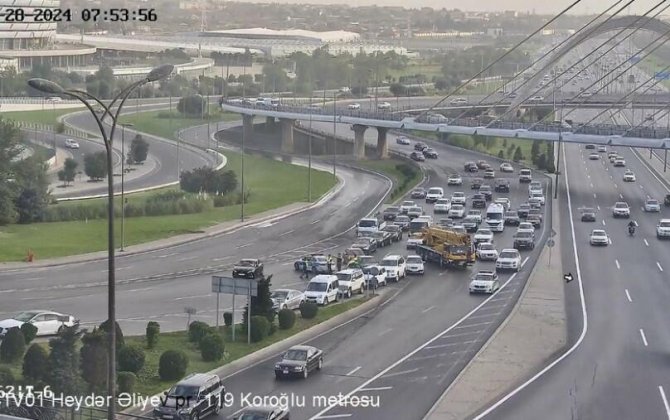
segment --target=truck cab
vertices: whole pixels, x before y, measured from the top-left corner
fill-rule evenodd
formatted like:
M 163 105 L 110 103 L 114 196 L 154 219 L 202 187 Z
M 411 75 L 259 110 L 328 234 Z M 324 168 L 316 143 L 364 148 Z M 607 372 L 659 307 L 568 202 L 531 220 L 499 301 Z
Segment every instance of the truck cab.
M 500 232 L 504 231 L 505 209 L 503 205 L 499 203 L 493 203 L 488 206 L 486 217 L 486 223 L 489 229 L 495 232 Z

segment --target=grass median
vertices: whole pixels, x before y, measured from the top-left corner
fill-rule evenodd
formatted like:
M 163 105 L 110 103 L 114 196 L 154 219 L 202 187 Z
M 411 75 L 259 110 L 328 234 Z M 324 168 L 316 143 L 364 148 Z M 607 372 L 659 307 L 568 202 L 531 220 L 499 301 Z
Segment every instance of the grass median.
M 218 108 L 212 106 L 210 109 L 210 114 L 204 118 L 196 117 L 186 117 L 172 110 L 172 118 L 162 116 L 171 114 L 166 110 L 142 112 L 135 114 L 121 116 L 120 123 L 130 123 L 134 125 L 133 129 L 169 139 L 176 139 L 175 133 L 180 130 L 195 126 L 207 124 L 208 122 L 233 121 L 241 119 L 240 114 L 228 113 L 221 113 Z
M 394 189 L 392 193 L 387 198 L 386 203 L 391 203 L 399 197 L 403 196 L 419 182 L 422 178 L 421 171 L 413 165 L 401 159 L 392 158 L 387 160 L 370 160 L 357 162 L 357 165 L 367 169 L 379 172 L 389 177 L 393 181 Z M 404 172 L 399 169 L 401 165 L 408 165 L 415 170 L 410 173 L 409 171 Z
M 0 227 L 0 262 L 19 261 L 24 259 L 29 249 L 33 251 L 37 260 L 105 250 L 107 246 L 106 231 L 107 222 L 103 219 L 97 220 L 45 223 L 37 223 L 26 225 L 16 224 Z M 245 187 L 252 192 L 245 207 L 245 216 L 249 216 L 298 202 L 307 202 L 308 168 L 248 154 L 245 157 Z M 241 211 L 240 204 L 212 209 L 202 213 L 149 217 L 128 217 L 125 221 L 125 246 L 148 242 L 186 233 L 193 233 L 222 222 L 239 219 Z M 312 198 L 315 202 L 335 185 L 335 181 L 331 174 L 312 169 Z M 240 179 L 241 155 L 233 152 L 225 152 L 228 162 L 226 167 L 235 171 Z M 128 196 L 129 203 L 135 200 L 146 200 L 154 191 L 135 196 Z M 107 199 L 85 201 L 84 205 L 99 205 Z M 120 220 L 117 218 L 116 229 L 117 243 L 120 243 Z M 81 205 L 81 203 L 64 203 L 57 206 Z
M 127 344 L 133 343 L 145 346 L 145 365 L 138 375 L 135 391 L 145 395 L 153 395 L 159 393 L 173 385 L 173 381 L 161 381 L 157 374 L 160 356 L 165 350 L 178 349 L 183 350 L 189 359 L 187 373 L 198 372 L 206 372 L 241 358 L 270 345 L 283 340 L 356 307 L 369 299 L 364 297 L 351 299 L 324 307 L 320 307 L 316 317 L 312 319 L 302 319 L 298 313 L 295 325 L 289 330 L 278 329 L 274 334 L 257 343 L 247 344 L 246 335 L 238 334 L 234 343 L 229 339 L 225 339 L 225 355 L 223 361 L 213 362 L 204 362 L 195 343 L 188 342 L 188 332 L 184 331 L 161 334 L 158 343 L 155 348 L 150 350 L 146 349 L 146 340 L 144 336 L 129 337 L 125 340 Z M 228 327 L 219 327 L 225 338 L 229 336 Z M 268 374 L 271 378 L 273 374 L 271 370 Z
M 54 111 L 49 104 L 44 110 L 28 111 L 17 111 L 3 112 L 3 117 L 10 120 L 27 122 L 29 123 L 49 125 L 55 126 L 58 122 L 57 119 L 64 115 L 80 111 L 84 109 L 83 107 L 63 108 L 56 108 Z

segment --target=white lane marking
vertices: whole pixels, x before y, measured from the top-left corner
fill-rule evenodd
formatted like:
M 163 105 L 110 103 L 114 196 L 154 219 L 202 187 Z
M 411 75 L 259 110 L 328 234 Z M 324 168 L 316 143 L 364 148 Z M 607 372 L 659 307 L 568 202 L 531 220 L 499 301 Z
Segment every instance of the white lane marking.
M 478 330 L 478 331 L 469 332 L 456 334 L 448 335 L 441 337 L 439 338 L 445 338 L 443 339 L 458 337 L 464 336 L 471 335 L 479 334 L 482 330 Z
M 643 189 L 644 189 L 643 185 L 639 185 L 640 188 Z
M 182 300 L 200 298 L 209 297 L 212 295 L 210 294 L 205 294 L 201 295 L 196 295 L 186 296 L 182 297 L 174 298 L 175 301 L 179 301 Z
M 281 265 L 284 266 L 293 264 L 293 263 L 289 261 L 289 262 L 282 263 Z
M 378 334 L 380 336 L 384 335 L 392 331 L 392 328 L 389 328 L 383 331 Z
M 668 415 L 668 419 L 670 419 L 670 405 L 667 400 L 666 395 L 662 386 L 658 386 L 661 396 L 666 412 L 667 417 Z
M 661 185 L 666 191 L 670 192 L 670 188 L 668 188 L 664 182 L 659 178 L 648 164 L 636 153 L 635 152 L 632 147 L 630 149 L 633 153 L 638 159 L 647 169 L 650 173 Z M 670 418 L 670 413 L 669 416 Z
M 581 273 L 579 255 L 577 249 L 577 244 L 570 192 L 570 186 L 568 176 L 567 158 L 563 162 L 564 166 L 565 182 L 567 193 L 569 216 L 573 249 L 574 259 L 576 267 L 577 280 L 579 288 L 580 302 L 582 310 L 582 332 L 572 347 L 521 385 L 517 387 L 497 401 L 474 419 L 480 420 L 492 412 L 507 401 L 512 398 L 569 356 L 581 345 L 587 333 L 588 327 L 588 316 L 585 301 L 585 296 Z M 670 420 L 670 410 L 661 388 L 662 395 L 666 404 L 666 409 Z M 565 157 L 565 143 L 563 143 L 563 153 Z
M 222 261 L 228 259 L 234 258 L 234 256 L 223 256 L 225 257 L 221 257 L 213 258 L 212 261 Z
M 600 212 L 601 209 L 600 206 L 598 204 L 597 208 Z
M 649 244 L 647 240 L 645 239 L 643 239 L 644 242 L 647 247 L 649 247 Z
M 615 182 L 614 184 L 615 188 L 618 188 L 618 186 Z
M 485 322 L 473 324 L 468 325 L 464 325 L 456 327 L 455 329 L 461 329 L 474 327 L 478 326 L 487 325 L 492 323 L 492 321 L 488 322 Z
M 397 372 L 389 374 L 382 376 L 385 378 L 392 377 L 396 376 L 403 375 L 416 372 L 420 370 L 419 368 L 414 368 L 414 369 Z
M 615 258 L 615 263 L 617 267 L 617 269 L 620 269 L 620 264 L 618 260 L 616 259 Z
M 174 252 L 176 253 L 172 253 L 158 256 L 158 258 L 164 258 L 176 255 L 178 255 L 178 253 Z
M 296 230 L 290 230 L 288 231 L 283 233 L 278 236 L 284 236 L 292 233 Z
M 529 257 L 526 257 L 522 263 L 521 264 L 522 269 L 526 263 L 529 259 Z
M 620 199 L 623 199 L 624 198 L 622 194 L 619 194 Z
M 357 391 L 359 392 L 363 392 L 378 391 L 389 390 L 394 388 L 390 386 L 386 386 L 384 387 L 377 387 L 365 388 L 361 388 Z
M 597 198 L 597 194 L 595 193 L 593 194 L 594 198 Z
M 343 207 L 344 208 L 346 208 L 350 206 L 353 202 L 349 201 L 351 202 L 346 203 Z
M 648 345 L 648 343 L 644 332 L 643 329 L 639 329 L 640 334 L 644 345 L 646 348 Z
M 611 238 L 608 237 L 608 244 L 611 245 L 612 245 L 612 241 Z
M 198 258 L 197 254 L 196 256 L 186 257 L 180 258 L 175 261 L 179 262 L 191 260 Z
M 467 344 L 475 343 L 478 340 L 468 340 L 470 341 L 466 341 L 453 343 L 439 345 L 429 346 L 425 347 L 424 350 L 433 349 L 445 348 L 448 347 L 460 345 Z
M 131 266 L 121 267 L 116 268 L 116 272 L 117 271 L 125 270 L 133 268 L 132 264 Z
M 354 374 L 356 372 L 362 368 L 363 367 L 359 366 L 353 369 L 344 376 L 350 376 Z
M 352 414 L 338 414 L 334 415 L 330 415 L 315 417 L 315 419 L 328 419 L 347 418 L 352 417 Z
M 628 300 L 628 301 L 632 303 L 632 298 L 630 294 L 628 289 L 625 289 L 625 293 Z
M 423 310 L 422 309 L 422 313 L 425 313 L 435 308 L 435 306 L 431 306 L 427 308 Z
M 602 220 L 602 221 L 603 226 L 607 225 L 606 224 L 605 220 Z
M 594 186 L 592 182 L 590 185 L 591 188 L 594 188 Z
M 320 219 L 319 219 L 312 221 L 310 224 L 312 225 L 317 223 L 320 222 Z
M 656 262 L 656 264 L 660 271 L 663 272 L 663 269 L 659 262 Z
M 249 243 L 247 244 L 241 245 L 237 248 L 244 248 L 252 245 L 254 243 Z

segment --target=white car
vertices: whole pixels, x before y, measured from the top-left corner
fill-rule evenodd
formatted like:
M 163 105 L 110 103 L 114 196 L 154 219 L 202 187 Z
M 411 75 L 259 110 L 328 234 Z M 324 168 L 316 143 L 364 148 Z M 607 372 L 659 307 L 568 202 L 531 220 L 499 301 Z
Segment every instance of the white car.
M 423 275 L 425 271 L 424 263 L 421 257 L 417 255 L 411 255 L 406 257 L 406 268 L 407 274 L 419 274 Z
M 342 295 L 349 298 L 355 293 L 362 294 L 365 287 L 365 278 L 362 270 L 358 268 L 354 268 L 350 269 L 347 269 L 340 271 L 335 274 L 337 277 L 340 291 Z
M 43 310 L 30 310 L 21 313 L 11 318 L 0 321 L 0 338 L 4 337 L 11 328 L 19 328 L 25 323 L 33 324 L 37 329 L 37 336 L 56 335 L 63 326 L 71 327 L 79 323 L 73 316 L 51 311 Z
M 666 238 L 670 238 L 670 219 L 661 219 L 658 224 L 656 230 L 656 234 L 658 239 Z
M 481 242 L 488 242 L 492 243 L 493 242 L 494 234 L 490 229 L 478 229 L 474 235 L 474 242 L 477 244 Z
M 625 167 L 626 165 L 625 159 L 621 157 L 617 157 L 614 162 L 614 166 L 617 167 Z
M 298 309 L 303 302 L 305 302 L 305 297 L 303 292 L 297 290 L 289 289 L 277 289 L 272 292 L 271 299 L 273 302 L 273 310 L 278 311 L 284 309 L 292 309 L 290 310 Z
M 529 222 L 521 222 L 517 228 L 517 232 L 518 232 L 524 231 L 535 232 L 535 228 L 533 224 Z
M 492 271 L 479 271 L 473 278 L 470 283 L 469 288 L 469 293 L 485 293 L 492 294 L 500 288 L 500 285 L 497 273 Z
M 370 287 L 372 282 L 376 282 L 377 286 L 387 286 L 386 273 L 385 268 L 377 264 L 371 264 L 373 265 L 368 265 L 362 268 L 364 275 L 366 287 Z
M 391 280 L 397 282 L 402 278 L 406 277 L 406 263 L 404 257 L 397 255 L 386 255 L 380 263 L 380 265 L 386 269 L 386 276 L 387 280 Z
M 647 212 L 660 212 L 661 210 L 660 204 L 658 200 L 651 198 L 649 198 L 645 200 L 644 207 L 644 211 Z
M 542 183 L 539 181 L 531 181 L 528 187 L 528 188 L 529 197 L 533 195 L 531 194 L 535 191 L 543 192 Z
M 476 256 L 478 258 L 482 261 L 494 261 L 498 259 L 499 254 L 497 250 L 493 244 L 489 242 L 482 242 L 477 245 Z
M 443 198 L 444 194 L 444 192 L 443 188 L 439 187 L 432 187 L 430 188 L 429 188 L 425 199 L 427 203 L 435 202 L 439 199 Z
M 448 179 L 447 184 L 450 186 L 459 186 L 463 184 L 463 181 L 461 176 L 457 175 L 450 175 Z
M 378 104 L 377 108 L 381 110 L 386 110 L 391 109 L 391 104 L 388 102 L 382 102 Z
M 409 249 L 414 249 L 419 245 L 423 245 L 424 241 L 421 233 L 415 233 L 417 234 L 410 235 L 407 240 L 406 243 L 406 248 Z
M 540 96 L 534 96 L 528 101 L 533 102 L 540 102 L 544 101 L 544 97 Z
M 448 217 L 453 218 L 462 218 L 464 217 L 465 209 L 463 205 L 462 204 L 452 204 L 452 205 L 448 213 Z M 453 199 L 452 202 L 453 203 Z
M 359 110 L 361 107 L 362 106 L 358 103 L 352 103 L 348 105 L 347 108 L 351 110 Z
M 447 214 L 449 211 L 451 207 L 451 203 L 449 199 L 447 198 L 441 198 L 436 201 L 434 206 L 433 211 L 436 214 Z
M 625 202 L 616 202 L 613 208 L 613 217 L 617 218 L 620 217 L 629 218 L 630 216 L 630 209 L 629 205 Z
M 414 207 L 410 207 L 407 211 L 407 215 L 411 218 L 409 219 L 414 219 L 419 217 L 423 215 L 423 208 L 420 206 L 412 206 Z
M 512 165 L 508 163 L 502 163 L 499 168 L 501 172 L 506 173 L 513 173 L 514 171 L 514 169 Z
M 453 105 L 460 105 L 467 104 L 468 102 L 466 98 L 455 98 L 450 101 L 450 103 Z
M 80 147 L 79 143 L 76 141 L 72 139 L 69 138 L 65 140 L 65 146 L 70 149 L 79 149 Z
M 464 193 L 462 192 L 455 192 L 452 194 L 451 201 L 452 205 L 456 204 L 465 205 L 466 203 L 466 197 Z
M 628 170 L 624 173 L 623 177 L 623 181 L 626 182 L 635 182 L 636 180 L 635 174 L 632 171 Z
M 403 201 L 400 206 L 400 209 L 401 213 L 406 214 L 407 214 L 408 210 L 411 208 L 416 206 L 416 203 L 413 201 Z
M 398 136 L 396 140 L 397 144 L 404 145 L 410 145 L 410 139 L 404 136 Z
M 589 240 L 591 245 L 602 245 L 607 246 L 609 243 L 609 238 L 607 234 L 604 230 L 597 229 L 593 229 L 590 235 L 590 239 Z
M 540 202 L 540 205 L 545 205 L 545 198 L 544 194 L 540 191 L 533 191 L 529 199 L 529 203 L 532 200 L 536 200 Z
M 469 210 L 466 216 L 468 217 L 472 217 L 477 220 L 478 223 L 482 223 L 483 219 L 481 210 L 477 209 L 471 209 L 473 210 Z
M 600 145 L 602 146 L 598 146 L 598 152 L 603 153 L 607 152 L 607 150 L 606 146 Z
M 517 272 L 521 270 L 521 256 L 518 250 L 514 249 L 503 249 L 500 253 L 498 258 L 496 261 L 496 270 L 513 270 Z
M 510 209 L 511 205 L 511 203 L 509 199 L 504 197 L 500 198 L 496 198 L 494 201 L 494 203 L 502 204 L 505 209 L 505 211 L 508 211 Z
M 594 152 L 589 155 L 589 160 L 598 160 L 600 159 L 600 155 L 599 154 Z

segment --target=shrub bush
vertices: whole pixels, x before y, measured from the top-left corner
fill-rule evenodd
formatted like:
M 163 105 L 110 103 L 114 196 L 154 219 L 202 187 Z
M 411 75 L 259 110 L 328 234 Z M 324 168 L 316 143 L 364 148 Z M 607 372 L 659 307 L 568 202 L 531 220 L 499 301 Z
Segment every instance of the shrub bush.
M 118 361 L 120 371 L 132 372 L 136 374 L 141 370 L 145 362 L 145 353 L 141 346 L 130 344 L 132 345 L 126 345 L 121 348 L 118 353 Z
M 156 321 L 151 321 L 147 323 L 146 331 L 146 335 L 147 347 L 150 349 L 154 348 L 158 342 L 160 330 L 160 325 Z
M 1 366 L 0 367 L 0 384 L 5 385 L 7 385 L 14 384 L 16 380 L 13 373 L 12 372 L 9 367 Z
M 46 373 L 48 370 L 48 354 L 44 347 L 34 342 L 28 349 L 24 357 L 22 371 L 23 377 L 33 382 L 45 379 Z M 1 379 L 0 383 L 3 383 Z
M 269 331 L 270 327 L 270 323 L 266 317 L 262 316 L 252 316 L 251 321 L 251 327 L 250 336 L 252 342 L 257 342 L 261 341 L 268 336 Z
M 211 331 L 211 327 L 204 322 L 200 321 L 193 321 L 189 326 L 189 342 L 199 343 L 201 339 Z
M 309 302 L 305 302 L 300 305 L 300 309 L 301 317 L 304 319 L 312 319 L 316 317 L 318 311 L 318 307 L 317 304 Z
M 164 381 L 174 381 L 180 379 L 185 376 L 186 370 L 188 366 L 188 358 L 184 352 L 175 350 L 166 350 L 161 356 L 159 362 L 159 377 Z
M 285 330 L 292 328 L 294 326 L 296 319 L 296 315 L 294 311 L 290 309 L 281 309 L 278 314 L 278 320 L 279 328 Z
M 277 324 L 273 321 L 269 322 L 269 328 L 268 335 L 271 336 L 278 330 Z
M 31 344 L 30 343 L 36 336 L 38 331 L 37 327 L 30 323 L 23 323 L 20 328 L 24 338 L 25 342 L 26 345 Z
M 132 372 L 122 371 L 117 373 L 117 384 L 119 393 L 129 393 L 129 394 L 133 392 L 137 376 Z
M 19 328 L 15 327 L 9 330 L 3 339 L 0 345 L 0 361 L 8 363 L 12 363 L 20 360 L 24 353 L 25 349 L 25 342 L 23 334 Z
M 233 319 L 233 314 L 230 312 L 224 312 L 223 317 L 225 326 L 229 327 L 232 325 Z
M 125 344 L 124 337 L 121 329 L 117 321 L 116 323 L 116 347 L 117 353 Z M 102 330 L 108 333 L 109 333 L 109 321 L 105 321 L 98 327 Z
M 208 335 L 203 336 L 199 343 L 202 359 L 205 361 L 216 361 L 220 360 L 223 356 L 225 348 L 223 337 L 218 333 L 212 331 Z

